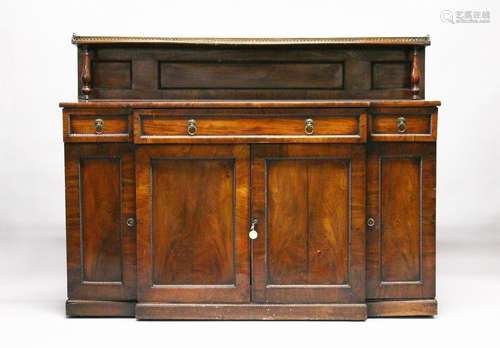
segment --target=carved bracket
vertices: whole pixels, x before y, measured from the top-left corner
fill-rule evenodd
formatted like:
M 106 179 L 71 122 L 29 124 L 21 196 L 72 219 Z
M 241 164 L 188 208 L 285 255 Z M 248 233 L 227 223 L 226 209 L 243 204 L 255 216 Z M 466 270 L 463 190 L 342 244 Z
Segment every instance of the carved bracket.
M 90 55 L 89 50 L 87 45 L 82 45 L 83 54 L 82 58 L 81 79 L 81 94 L 83 100 L 88 100 L 91 92 L 91 78 Z
M 415 46 L 413 51 L 412 58 L 411 80 L 411 85 L 412 99 L 421 99 L 420 94 L 420 88 L 419 86 L 421 74 L 419 66 L 418 55 L 418 50 L 417 46 Z

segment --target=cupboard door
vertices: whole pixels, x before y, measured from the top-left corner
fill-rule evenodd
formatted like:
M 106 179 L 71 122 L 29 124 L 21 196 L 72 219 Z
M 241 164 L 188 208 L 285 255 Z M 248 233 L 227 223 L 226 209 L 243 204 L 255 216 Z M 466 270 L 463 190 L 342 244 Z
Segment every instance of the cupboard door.
M 379 143 L 369 145 L 367 173 L 367 216 L 369 217 L 367 235 L 367 298 L 380 299 L 434 298 L 435 292 L 435 143 L 406 144 L 400 143 L 395 144 Z
M 137 150 L 138 266 L 139 301 L 158 302 L 242 302 L 249 302 L 249 246 L 247 232 L 249 201 L 249 154 L 248 145 L 141 145 Z
M 134 219 L 135 209 L 135 176 L 133 151 L 128 144 L 66 144 L 65 149 L 66 173 L 66 213 L 67 235 L 68 289 L 69 299 L 88 300 L 131 300 L 136 298 L 136 252 Z
M 253 149 L 252 172 L 252 217 L 257 219 L 256 228 L 258 235 L 252 242 L 252 301 L 264 303 L 349 303 L 364 302 L 365 294 L 365 150 L 363 145 L 312 145 L 284 144 L 280 145 L 255 145 Z

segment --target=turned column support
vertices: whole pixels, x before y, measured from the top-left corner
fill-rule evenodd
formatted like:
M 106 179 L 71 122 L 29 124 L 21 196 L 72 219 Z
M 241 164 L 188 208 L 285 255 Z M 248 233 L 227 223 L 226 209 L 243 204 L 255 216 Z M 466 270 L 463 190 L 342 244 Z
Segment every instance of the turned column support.
M 421 75 L 419 64 L 419 61 L 418 48 L 415 46 L 413 50 L 412 57 L 411 80 L 411 87 L 412 99 L 421 99 L 420 92 L 420 88 L 419 86 Z
M 91 69 L 90 65 L 91 63 L 89 49 L 87 45 L 82 45 L 82 56 L 81 79 L 81 98 L 84 100 L 88 100 L 91 92 Z

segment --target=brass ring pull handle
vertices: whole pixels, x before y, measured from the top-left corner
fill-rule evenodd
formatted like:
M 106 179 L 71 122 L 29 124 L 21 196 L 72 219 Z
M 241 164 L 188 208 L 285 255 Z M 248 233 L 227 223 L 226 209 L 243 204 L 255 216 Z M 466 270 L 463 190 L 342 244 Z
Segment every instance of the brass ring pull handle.
M 101 134 L 103 132 L 104 128 L 104 120 L 99 118 L 95 120 L 95 130 L 96 134 Z
M 305 120 L 305 125 L 304 130 L 305 134 L 310 135 L 312 135 L 314 132 L 314 123 L 313 119 L 309 118 Z
M 251 225 L 249 233 L 249 238 L 253 240 L 257 238 L 258 236 L 258 234 L 255 228 L 256 225 L 258 221 L 256 218 L 253 218 L 251 222 Z
M 197 120 L 192 119 L 188 120 L 187 129 L 187 131 L 188 135 L 192 136 L 196 134 L 197 130 L 197 126 L 196 121 Z
M 402 117 L 398 117 L 397 122 L 397 128 L 399 133 L 405 133 L 407 130 L 407 126 L 405 117 L 401 116 Z

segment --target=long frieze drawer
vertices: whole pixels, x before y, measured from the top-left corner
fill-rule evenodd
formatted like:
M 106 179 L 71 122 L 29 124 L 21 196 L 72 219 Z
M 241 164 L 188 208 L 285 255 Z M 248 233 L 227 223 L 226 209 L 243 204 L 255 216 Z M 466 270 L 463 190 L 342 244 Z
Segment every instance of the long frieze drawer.
M 428 141 L 432 142 L 436 140 L 437 134 L 437 108 L 381 108 L 379 109 L 372 109 L 370 113 L 369 126 L 370 140 L 377 141 Z
M 63 136 L 65 142 L 126 142 L 131 139 L 132 131 L 131 121 L 127 110 L 100 110 L 96 109 L 86 110 L 75 110 L 69 109 L 63 111 Z
M 139 143 L 168 143 L 201 142 L 213 143 L 240 142 L 269 143 L 287 141 L 302 143 L 313 142 L 356 143 L 365 142 L 367 137 L 366 131 L 367 115 L 366 109 L 354 108 L 337 108 L 335 109 L 202 109 L 136 110 L 134 114 L 134 142 Z

